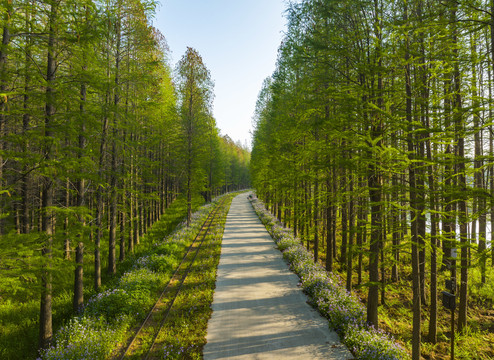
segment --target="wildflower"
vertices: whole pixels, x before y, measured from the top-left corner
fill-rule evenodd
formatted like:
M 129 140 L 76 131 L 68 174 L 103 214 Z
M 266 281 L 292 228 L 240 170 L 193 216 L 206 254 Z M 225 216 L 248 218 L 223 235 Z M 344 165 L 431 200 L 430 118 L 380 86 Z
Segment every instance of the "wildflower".
M 328 320 L 331 327 L 337 331 L 346 345 L 358 359 L 371 360 L 396 360 L 406 358 L 406 351 L 384 332 L 368 326 L 366 322 L 365 309 L 356 296 L 346 290 L 342 283 L 341 277 L 336 274 L 329 273 L 320 265 L 313 262 L 312 256 L 289 231 L 281 226 L 275 217 L 266 211 L 264 206 L 254 195 L 251 202 L 258 216 L 283 254 L 284 259 L 289 262 L 290 269 L 296 273 L 300 279 L 299 285 L 310 298 L 309 302 Z

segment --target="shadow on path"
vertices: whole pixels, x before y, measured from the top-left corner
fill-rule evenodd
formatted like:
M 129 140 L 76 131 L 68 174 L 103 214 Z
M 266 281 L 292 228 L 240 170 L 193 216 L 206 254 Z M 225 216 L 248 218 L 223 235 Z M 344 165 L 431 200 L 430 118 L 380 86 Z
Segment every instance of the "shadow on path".
M 233 200 L 226 223 L 213 303 L 213 314 L 208 324 L 207 344 L 204 349 L 204 359 L 332 359 L 344 360 L 353 358 L 350 352 L 340 343 L 337 333 L 328 329 L 328 323 L 311 307 L 307 304 L 307 298 L 297 286 L 299 280 L 297 276 L 289 271 L 274 243 L 250 205 L 246 194 L 241 194 Z

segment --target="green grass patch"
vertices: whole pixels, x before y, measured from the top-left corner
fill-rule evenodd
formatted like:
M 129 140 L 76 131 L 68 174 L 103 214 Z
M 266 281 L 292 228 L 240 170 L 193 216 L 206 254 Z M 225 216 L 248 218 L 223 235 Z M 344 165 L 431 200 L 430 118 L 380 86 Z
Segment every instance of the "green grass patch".
M 230 195 L 224 207 L 220 222 L 216 222 L 207 238 L 204 249 L 200 252 L 188 276 L 169 316 L 169 320 L 157 339 L 162 345 L 159 354 L 153 354 L 154 356 L 165 359 L 202 359 L 202 351 L 206 342 L 207 324 L 212 312 L 211 306 L 215 287 L 216 273 L 221 251 L 221 244 L 226 216 L 234 195 Z
M 354 355 L 357 359 L 368 360 L 402 360 L 406 355 L 405 349 L 388 334 L 368 325 L 365 318 L 365 308 L 355 293 L 347 292 L 338 274 L 328 272 L 318 263 L 314 261 L 314 256 L 305 247 L 300 244 L 300 239 L 294 237 L 293 232 L 288 228 L 284 228 L 277 219 L 268 212 L 260 201 L 254 197 L 250 199 L 256 212 L 262 222 L 283 254 L 283 258 L 289 263 L 290 269 L 300 277 L 300 286 L 309 298 L 309 303 L 317 309 L 321 315 L 328 319 L 328 326 L 339 334 L 341 340 Z
M 36 358 L 37 354 L 40 288 L 37 276 L 40 264 L 35 255 L 39 248 L 39 234 L 34 233 L 20 236 L 11 234 L 0 237 L 0 245 L 9 251 L 3 251 L 0 260 L 0 358 L 10 360 Z M 116 276 L 108 276 L 106 272 L 108 247 L 104 240 L 101 245 L 101 255 L 103 274 L 103 285 L 100 294 L 117 285 L 121 276 L 132 269 L 135 261 L 161 244 L 183 220 L 186 214 L 186 202 L 182 197 L 171 204 L 159 221 L 154 224 L 141 238 L 133 254 L 127 254 L 126 260 L 118 263 Z M 55 263 L 53 289 L 53 326 L 55 331 L 65 326 L 69 318 L 73 316 L 72 303 L 75 262 L 71 260 L 63 260 L 62 247 L 63 239 L 56 237 L 54 253 Z M 85 246 L 84 269 L 85 300 L 96 295 L 93 289 L 94 267 L 93 243 L 88 240 Z M 180 250 L 178 244 L 162 246 L 155 255 L 153 271 L 167 272 L 176 266 L 174 260 L 166 254 Z M 203 197 L 195 197 L 193 203 L 194 212 L 203 204 Z M 144 297 L 144 289 L 140 289 L 135 301 L 140 304 L 137 298 Z M 161 255 L 167 255 L 163 262 L 157 258 Z M 89 239 L 89 226 L 84 238 Z
M 103 290 L 88 301 L 82 313 L 70 321 L 55 334 L 55 345 L 42 353 L 42 359 L 79 359 L 83 358 L 98 359 L 106 359 L 113 355 L 119 344 L 124 344 L 131 334 L 128 330 L 132 328 L 145 317 L 171 276 L 186 250 L 193 240 L 207 216 L 212 209 L 212 205 L 206 205 L 194 214 L 191 226 L 187 227 L 182 223 L 173 234 L 164 238 L 149 238 L 153 243 L 153 247 L 138 256 L 134 256 L 132 261 L 128 260 L 127 265 L 122 267 L 123 274 L 119 277 L 113 277 Z M 111 336 L 107 337 L 108 332 Z

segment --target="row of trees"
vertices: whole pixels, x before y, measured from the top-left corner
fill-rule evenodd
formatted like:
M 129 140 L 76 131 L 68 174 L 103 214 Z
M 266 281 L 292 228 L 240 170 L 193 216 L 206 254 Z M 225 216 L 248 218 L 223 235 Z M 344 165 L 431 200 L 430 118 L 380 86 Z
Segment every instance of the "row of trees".
M 258 99 L 251 167 L 254 185 L 259 195 L 279 218 L 292 228 L 314 252 L 315 261 L 320 258 L 320 247 L 324 248 L 326 269 L 333 270 L 335 259 L 346 272 L 347 289 L 363 284 L 362 265 L 368 265 L 367 320 L 377 328 L 379 297 L 385 302 L 385 282 L 399 280 L 401 256 L 411 253 L 413 290 L 413 359 L 420 359 L 422 304 L 430 302 L 428 339 L 435 344 L 437 337 L 438 290 L 437 275 L 439 270 L 449 270 L 459 285 L 459 330 L 464 329 L 467 323 L 469 268 L 480 268 L 484 284 L 487 264 L 494 258 L 493 238 L 488 234 L 489 216 L 492 230 L 494 203 L 494 139 L 492 93 L 494 46 L 494 2 L 482 0 L 450 0 L 440 1 L 418 0 L 304 0 L 289 4 L 287 33 L 280 48 L 277 68 L 272 77 L 266 80 Z M 426 293 L 426 279 L 431 292 Z
M 75 267 L 74 310 L 83 304 L 83 265 L 84 247 L 94 249 L 94 289 L 100 288 L 102 268 L 101 249 L 107 247 L 107 272 L 114 275 L 119 261 L 139 243 L 139 239 L 180 193 L 187 195 L 189 219 L 192 195 L 201 193 L 207 201 L 214 195 L 248 186 L 249 151 L 220 135 L 212 115 L 213 84 L 199 54 L 190 48 L 177 66 L 176 81 L 167 61 L 168 50 L 164 36 L 150 24 L 157 4 L 151 0 L 43 0 L 1 1 L 0 7 L 2 36 L 0 51 L 0 232 L 4 246 L 0 258 L 2 269 L 25 278 L 31 273 L 41 285 L 40 330 L 40 347 L 48 346 L 52 336 L 52 318 L 53 270 L 66 268 L 71 262 Z

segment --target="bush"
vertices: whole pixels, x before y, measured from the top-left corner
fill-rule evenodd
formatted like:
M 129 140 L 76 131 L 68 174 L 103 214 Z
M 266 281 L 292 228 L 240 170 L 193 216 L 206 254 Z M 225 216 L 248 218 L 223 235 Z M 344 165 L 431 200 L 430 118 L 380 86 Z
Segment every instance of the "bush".
M 146 290 L 150 292 L 155 291 L 159 289 L 163 283 L 161 275 L 148 268 L 143 268 L 141 269 L 136 269 L 126 273 L 119 279 L 118 283 L 118 287 L 127 291 L 128 292 L 132 292 L 136 290 Z
M 375 360 L 373 359 L 388 360 L 401 359 L 405 357 L 404 349 L 383 332 L 371 327 L 366 329 L 359 324 L 351 322 L 347 328 L 347 331 L 344 339 L 345 343 L 352 351 L 358 359 L 367 360 Z
M 176 268 L 179 263 L 179 261 L 175 255 L 171 253 L 166 255 L 160 254 L 151 254 L 140 258 L 135 262 L 134 267 L 136 269 L 142 268 L 146 268 L 154 272 L 167 273 L 171 271 Z M 176 249 L 181 248 L 177 246 Z

